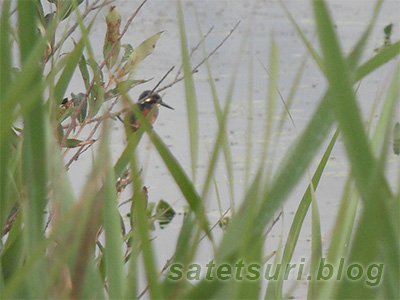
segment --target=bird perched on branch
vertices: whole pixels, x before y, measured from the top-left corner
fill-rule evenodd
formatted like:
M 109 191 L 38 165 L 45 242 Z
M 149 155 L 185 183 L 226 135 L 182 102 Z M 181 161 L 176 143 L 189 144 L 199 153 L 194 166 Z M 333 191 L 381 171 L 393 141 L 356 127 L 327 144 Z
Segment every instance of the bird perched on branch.
M 173 108 L 162 101 L 162 99 L 160 95 L 149 90 L 146 90 L 140 95 L 138 100 L 135 105 L 136 105 L 145 117 L 151 116 L 149 120 L 150 126 L 155 122 L 159 112 L 158 108 L 160 105 L 168 108 L 173 110 Z M 129 123 L 131 127 L 134 132 L 140 128 L 140 122 L 132 111 L 129 116 Z

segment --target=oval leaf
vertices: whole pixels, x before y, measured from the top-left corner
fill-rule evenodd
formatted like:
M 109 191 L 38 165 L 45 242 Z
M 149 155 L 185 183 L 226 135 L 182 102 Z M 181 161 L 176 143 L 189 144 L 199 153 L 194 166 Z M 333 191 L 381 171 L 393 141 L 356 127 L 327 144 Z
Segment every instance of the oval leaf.
M 175 211 L 170 204 L 163 200 L 160 200 L 156 208 L 156 215 L 159 222 L 161 228 L 163 228 L 171 222 L 174 217 L 176 213 Z
M 101 107 L 104 101 L 104 93 L 105 95 L 104 87 L 100 85 L 94 84 L 94 85 L 90 94 L 89 103 L 89 117 L 91 118 L 93 117 L 97 114 Z
M 133 49 L 132 45 L 128 44 L 124 44 L 123 46 L 122 44 L 122 48 L 124 48 L 124 54 L 121 60 L 121 63 L 127 61 L 129 57 L 133 52 L 134 49 Z
M 90 84 L 90 77 L 89 72 L 87 66 L 87 62 L 84 55 L 83 54 L 79 62 L 79 67 L 85 86 L 85 88 L 88 89 Z
M 128 59 L 124 66 L 121 69 L 118 74 L 117 78 L 120 78 L 129 73 L 131 74 L 137 67 L 142 60 L 152 53 L 159 38 L 162 33 L 162 31 L 161 31 L 142 42 L 131 54 Z
M 67 139 L 66 142 L 65 147 L 70 148 L 78 147 L 83 141 L 78 139 Z
M 87 100 L 82 106 L 80 112 L 77 117 L 77 118 L 79 122 L 83 122 L 85 120 L 87 113 Z M 79 106 L 84 97 L 84 93 L 78 93 L 76 96 L 73 92 L 71 95 L 71 96 L 73 100 L 74 106 L 77 107 Z

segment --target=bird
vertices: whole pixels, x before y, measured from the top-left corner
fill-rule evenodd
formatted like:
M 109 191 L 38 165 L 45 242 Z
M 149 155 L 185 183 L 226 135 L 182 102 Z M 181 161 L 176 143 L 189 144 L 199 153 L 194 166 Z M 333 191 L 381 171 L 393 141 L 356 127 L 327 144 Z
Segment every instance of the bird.
M 149 90 L 146 90 L 140 95 L 138 101 L 135 103 L 144 116 L 147 117 L 150 113 L 151 117 L 149 122 L 152 127 L 157 117 L 159 112 L 158 108 L 160 105 L 170 109 L 174 111 L 174 108 L 166 104 L 162 99 L 160 95 Z M 134 133 L 139 129 L 140 125 L 139 121 L 132 111 L 129 115 L 129 123 Z

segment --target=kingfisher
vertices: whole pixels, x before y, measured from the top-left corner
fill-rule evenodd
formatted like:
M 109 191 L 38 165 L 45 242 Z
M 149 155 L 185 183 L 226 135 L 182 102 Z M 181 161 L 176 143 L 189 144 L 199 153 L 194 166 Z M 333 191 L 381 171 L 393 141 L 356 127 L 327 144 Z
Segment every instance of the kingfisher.
M 158 107 L 161 105 L 167 108 L 174 110 L 174 108 L 170 106 L 163 102 L 160 95 L 149 90 L 145 90 L 140 96 L 136 104 L 139 109 L 143 114 L 146 118 L 151 113 L 151 118 L 149 122 L 151 126 L 155 122 L 159 112 Z M 136 117 L 132 111 L 129 116 L 129 123 L 134 133 L 139 129 L 140 125 L 139 121 Z

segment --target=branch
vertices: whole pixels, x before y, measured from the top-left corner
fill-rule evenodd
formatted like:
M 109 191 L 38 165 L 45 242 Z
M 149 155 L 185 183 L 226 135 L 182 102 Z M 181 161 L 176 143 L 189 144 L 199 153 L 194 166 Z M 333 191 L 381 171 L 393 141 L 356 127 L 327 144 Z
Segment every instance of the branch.
M 238 21 L 228 34 L 209 54 L 206 58 L 205 58 L 197 65 L 192 69 L 192 73 L 194 73 L 198 72 L 198 68 L 216 52 L 226 41 L 233 33 L 236 30 L 240 23 L 240 21 Z M 175 79 L 170 83 L 161 88 L 156 91 L 158 93 L 164 90 L 169 88 L 178 82 L 184 79 L 184 75 L 180 77 Z

